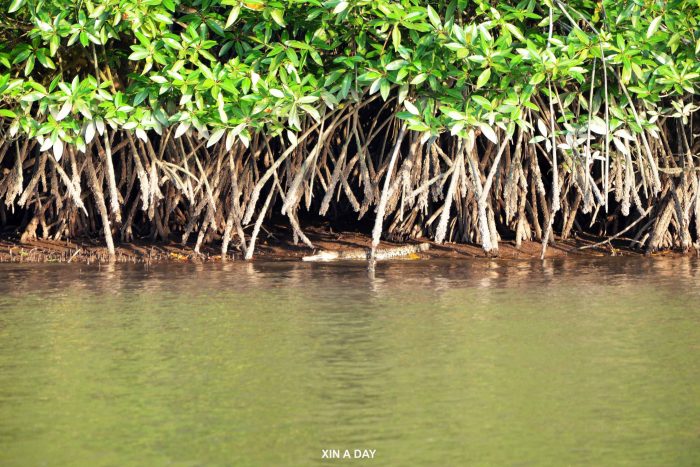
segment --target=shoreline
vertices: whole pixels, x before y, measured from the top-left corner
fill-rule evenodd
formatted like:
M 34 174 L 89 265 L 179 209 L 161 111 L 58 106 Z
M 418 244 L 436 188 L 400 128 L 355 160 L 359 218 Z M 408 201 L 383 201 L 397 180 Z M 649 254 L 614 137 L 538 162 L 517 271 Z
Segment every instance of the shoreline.
M 109 263 L 109 253 L 103 242 L 92 239 L 76 239 L 69 241 L 39 240 L 23 243 L 13 237 L 3 236 L 0 240 L 0 263 Z M 336 232 L 322 228 L 310 228 L 305 232 L 317 249 L 313 250 L 302 244 L 294 245 L 289 231 L 282 229 L 268 232 L 266 238 L 261 238 L 252 261 L 301 261 L 302 257 L 322 250 L 333 251 L 346 251 L 371 247 L 371 236 L 363 233 L 353 232 Z M 148 240 L 116 244 L 116 263 L 194 263 L 237 261 L 244 261 L 243 254 L 234 248 L 223 261 L 219 249 L 213 246 L 202 246 L 200 253 L 195 253 L 192 245 L 183 245 L 178 242 L 152 242 Z M 379 248 L 389 248 L 403 245 L 427 242 L 431 245 L 429 250 L 420 254 L 418 260 L 447 259 L 486 259 L 527 260 L 540 259 L 542 244 L 536 241 L 525 241 L 518 249 L 512 241 L 499 242 L 499 254 L 494 257 L 487 256 L 479 245 L 472 244 L 450 243 L 437 244 L 426 239 L 414 239 L 404 243 L 381 241 Z M 607 242 L 593 248 L 600 240 L 576 238 L 550 243 L 547 248 L 545 258 L 580 258 L 624 256 L 679 257 L 698 255 L 698 251 L 692 249 L 685 253 L 677 250 L 662 250 L 651 255 L 627 248 L 617 248 Z

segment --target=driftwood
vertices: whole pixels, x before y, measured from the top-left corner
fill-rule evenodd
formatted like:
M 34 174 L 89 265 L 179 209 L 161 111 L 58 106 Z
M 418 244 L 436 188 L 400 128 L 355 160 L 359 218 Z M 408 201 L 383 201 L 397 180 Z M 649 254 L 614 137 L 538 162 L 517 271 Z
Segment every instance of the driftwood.
M 301 261 L 317 262 L 322 261 L 347 260 L 370 260 L 373 251 L 369 248 L 365 249 L 355 249 L 347 251 L 322 251 L 312 256 L 304 256 Z M 420 243 L 422 244 L 408 245 L 391 248 L 376 250 L 374 259 L 379 260 L 384 260 L 393 258 L 402 257 L 421 252 L 427 251 L 430 246 L 428 243 Z

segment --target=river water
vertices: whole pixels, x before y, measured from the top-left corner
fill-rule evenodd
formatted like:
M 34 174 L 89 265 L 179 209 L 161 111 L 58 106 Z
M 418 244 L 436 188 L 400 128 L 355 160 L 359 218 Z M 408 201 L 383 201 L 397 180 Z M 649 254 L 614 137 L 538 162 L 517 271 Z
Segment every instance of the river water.
M 0 265 L 0 466 L 323 465 L 358 463 L 369 465 L 612 465 L 700 465 L 700 262 L 694 259 L 603 258 L 537 262 L 473 261 L 411 261 L 380 263 L 373 278 L 361 264 L 245 263 L 152 266 Z M 375 451 L 373 460 L 323 459 L 324 449 L 355 455 L 355 449 Z

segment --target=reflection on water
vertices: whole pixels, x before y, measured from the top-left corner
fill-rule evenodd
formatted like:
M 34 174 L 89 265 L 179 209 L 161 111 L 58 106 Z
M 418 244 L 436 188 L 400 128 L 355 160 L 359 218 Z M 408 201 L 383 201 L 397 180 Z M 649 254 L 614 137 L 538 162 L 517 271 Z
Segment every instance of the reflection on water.
M 361 264 L 233 263 L 222 265 L 114 266 L 0 265 L 0 465 L 310 465 L 336 462 L 321 459 L 322 449 L 377 449 L 374 465 L 690 465 L 700 463 L 700 263 L 692 259 L 659 260 L 610 258 L 537 262 L 469 261 L 379 263 L 372 279 Z

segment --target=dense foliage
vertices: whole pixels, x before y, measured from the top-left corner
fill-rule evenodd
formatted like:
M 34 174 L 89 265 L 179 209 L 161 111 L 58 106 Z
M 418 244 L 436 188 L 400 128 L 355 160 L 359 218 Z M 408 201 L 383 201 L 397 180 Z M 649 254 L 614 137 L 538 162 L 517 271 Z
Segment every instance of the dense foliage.
M 694 169 L 698 146 L 692 124 L 700 81 L 700 0 L 652 1 L 439 1 L 163 0 L 14 0 L 0 4 L 0 80 L 1 154 L 16 154 L 17 162 L 8 163 L 0 193 L 7 206 L 33 204 L 43 227 L 47 213 L 58 219 L 62 209 L 75 213 L 52 229 L 55 237 L 85 230 L 77 216 L 89 217 L 79 185 L 83 176 L 91 188 L 108 242 L 125 205 L 131 231 L 136 203 L 154 223 L 153 236 L 169 237 L 172 213 L 182 213 L 184 238 L 199 225 L 201 242 L 223 231 L 226 244 L 234 226 L 245 251 L 245 229 L 259 211 L 252 242 L 271 202 L 289 216 L 296 235 L 307 242 L 295 216 L 304 193 L 310 208 L 314 193 L 322 193 L 321 214 L 341 192 L 360 215 L 376 206 L 375 243 L 384 229 L 385 216 L 394 215 L 388 231 L 481 242 L 487 252 L 496 252 L 499 235 L 512 230 L 518 241 L 535 236 L 546 244 L 557 214 L 564 207 L 559 230 L 566 237 L 580 212 L 608 236 L 608 222 L 595 216 L 611 208 L 611 192 L 616 215 L 628 216 L 633 205 L 642 219 L 653 209 L 657 221 L 634 240 L 651 248 L 691 245 L 691 216 L 699 223 L 698 176 Z M 56 170 L 47 183 L 44 167 L 48 158 Z M 614 221 L 618 232 L 632 223 Z M 101 190 L 109 191 L 109 213 Z M 261 209 L 261 193 L 268 196 Z

